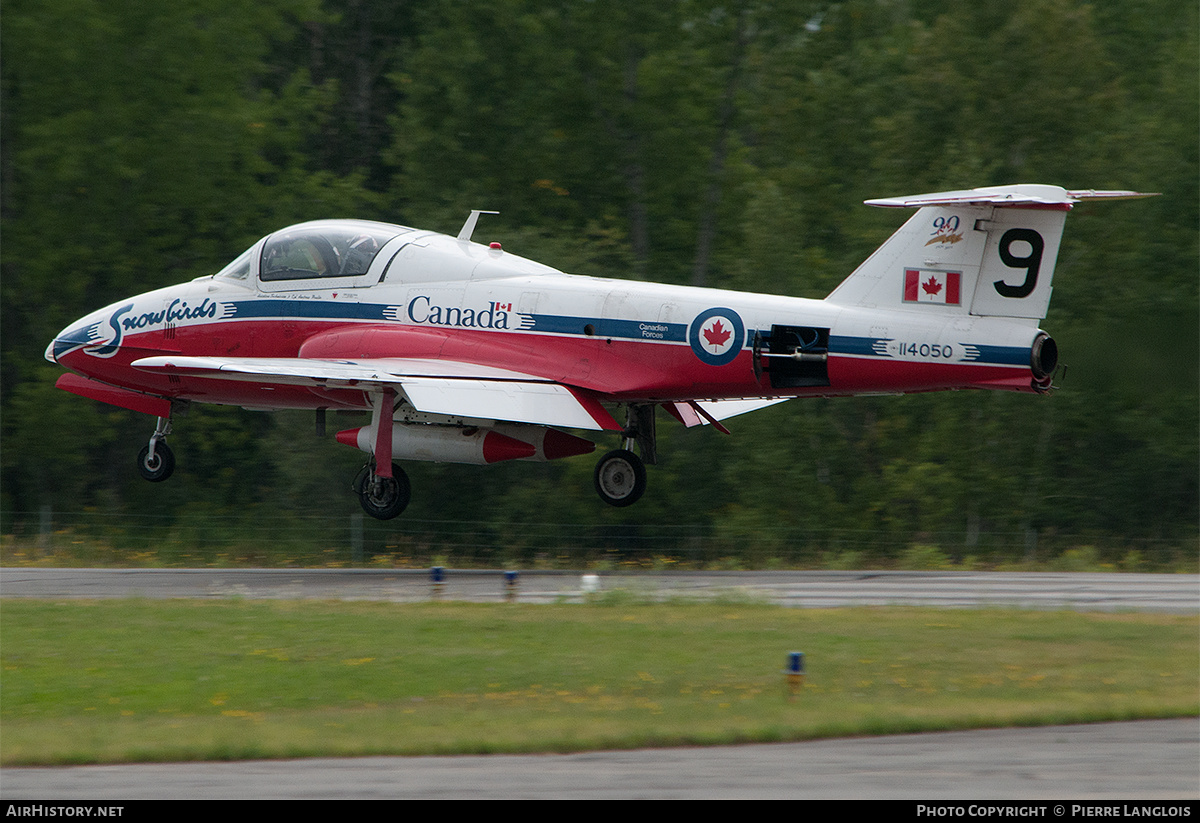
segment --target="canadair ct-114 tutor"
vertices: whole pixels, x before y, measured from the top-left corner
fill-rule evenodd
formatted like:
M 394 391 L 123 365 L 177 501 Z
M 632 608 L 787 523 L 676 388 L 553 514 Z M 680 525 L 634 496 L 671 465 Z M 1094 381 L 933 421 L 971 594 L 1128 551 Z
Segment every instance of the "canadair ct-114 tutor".
M 55 384 L 71 393 L 158 417 L 157 427 L 136 462 L 147 481 L 166 480 L 176 461 L 166 441 L 173 421 L 193 402 L 235 405 L 257 410 L 314 409 L 322 432 L 325 409 L 370 410 L 371 424 L 338 432 L 336 439 L 371 455 L 352 484 L 365 511 L 381 520 L 398 516 L 410 499 L 408 478 L 394 459 L 486 464 L 512 460 L 543 461 L 590 453 L 596 444 L 562 429 L 614 432 L 622 442 L 598 461 L 594 477 L 599 496 L 614 507 L 633 504 L 646 489 L 646 464 L 656 463 L 655 410 L 659 405 L 686 427 L 709 424 L 724 432 L 726 418 L 797 397 L 865 395 L 976 388 L 1038 393 L 1049 391 L 1058 361 L 1057 345 L 1038 325 L 1046 315 L 1065 214 L 1079 201 L 1150 196 L 1128 191 L 1068 191 L 1055 186 L 1024 184 L 865 201 L 872 206 L 918 209 L 902 227 L 823 300 L 573 276 L 470 239 L 482 211 L 473 211 L 457 237 L 378 222 L 331 220 L 303 223 L 266 236 L 216 274 L 119 301 L 68 326 L 47 347 L 46 358 L 69 369 Z

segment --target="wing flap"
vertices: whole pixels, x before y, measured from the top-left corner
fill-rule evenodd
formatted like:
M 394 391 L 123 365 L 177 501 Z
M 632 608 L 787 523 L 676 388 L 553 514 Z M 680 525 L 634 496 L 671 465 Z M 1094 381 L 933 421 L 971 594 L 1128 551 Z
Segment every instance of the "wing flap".
M 714 419 L 719 421 L 755 411 L 793 399 L 789 397 L 778 397 L 774 398 L 758 398 L 706 401 L 701 404 L 703 409 Z
M 663 407 L 676 419 L 689 428 L 699 425 L 713 425 L 725 433 L 729 432 L 719 421 L 754 411 L 792 399 L 793 398 L 760 398 L 706 401 L 701 404 L 697 401 L 664 403 Z

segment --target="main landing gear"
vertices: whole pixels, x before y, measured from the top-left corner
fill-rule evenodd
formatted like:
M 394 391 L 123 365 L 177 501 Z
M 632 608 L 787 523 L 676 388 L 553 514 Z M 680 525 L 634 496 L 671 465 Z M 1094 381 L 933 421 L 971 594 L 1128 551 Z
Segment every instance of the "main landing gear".
M 143 447 L 139 453 L 137 460 L 137 467 L 140 475 L 149 482 L 161 482 L 167 480 L 173 473 L 175 466 L 175 458 L 173 452 L 166 442 L 166 437 L 171 431 L 170 418 L 158 417 L 156 429 L 147 446 Z
M 625 507 L 633 504 L 643 495 L 647 484 L 647 476 L 644 463 L 638 456 L 628 449 L 618 449 L 605 454 L 597 463 L 594 475 L 595 487 L 600 497 L 608 504 L 615 507 Z
M 596 491 L 604 502 L 615 507 L 627 507 L 638 501 L 645 492 L 647 483 L 646 463 L 656 464 L 656 437 L 653 405 L 631 405 L 627 408 L 627 419 L 622 448 L 608 452 L 598 461 L 594 474 L 594 480 Z M 632 451 L 635 443 L 645 460 Z
M 399 515 L 407 506 L 411 497 L 411 487 L 406 474 L 398 464 L 392 463 L 392 477 L 388 478 L 376 474 L 373 456 L 355 478 L 352 489 L 358 496 L 363 510 L 372 517 L 383 520 L 391 519 Z
M 594 472 L 594 484 L 599 497 L 609 505 L 621 508 L 635 504 L 643 495 L 647 486 L 646 464 L 656 464 L 655 407 L 651 404 L 632 404 L 627 407 L 627 419 L 621 448 L 609 452 L 599 459 Z M 401 467 L 390 459 L 392 454 L 392 427 L 378 423 L 393 419 L 392 396 L 385 392 L 375 399 L 375 416 L 373 424 L 374 452 L 357 474 L 351 488 L 358 497 L 364 511 L 375 519 L 388 520 L 402 514 L 410 501 L 411 487 L 407 476 Z

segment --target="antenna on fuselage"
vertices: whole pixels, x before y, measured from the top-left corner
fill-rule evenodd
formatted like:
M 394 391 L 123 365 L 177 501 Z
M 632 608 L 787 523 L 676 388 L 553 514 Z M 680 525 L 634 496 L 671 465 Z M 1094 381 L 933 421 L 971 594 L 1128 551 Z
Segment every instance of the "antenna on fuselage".
M 466 242 L 470 240 L 479 218 L 480 214 L 499 214 L 499 211 L 477 210 L 472 210 L 469 216 L 457 236 L 457 240 Z

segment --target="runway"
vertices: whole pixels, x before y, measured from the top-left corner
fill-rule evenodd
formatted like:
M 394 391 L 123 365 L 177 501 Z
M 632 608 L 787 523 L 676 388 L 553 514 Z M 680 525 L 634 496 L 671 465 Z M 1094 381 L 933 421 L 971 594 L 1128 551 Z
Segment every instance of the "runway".
M 792 607 L 815 608 L 855 606 L 912 605 L 971 608 L 1004 606 L 1035 609 L 1120 610 L 1195 613 L 1200 610 L 1200 576 L 1179 574 L 832 571 L 681 572 L 596 573 L 596 593 L 619 590 L 647 598 L 752 598 Z M 580 571 L 521 571 L 511 589 L 501 571 L 445 569 L 441 585 L 432 584 L 430 570 L 358 569 L 126 569 L 0 568 L 0 597 L 75 598 L 141 597 L 156 598 L 340 599 L 415 602 L 439 597 L 450 600 L 499 601 L 510 596 L 525 604 L 577 600 L 586 594 Z
M 715 799 L 814 798 L 944 800 L 1200 800 L 1200 718 L 1140 722 L 992 730 L 727 747 L 594 752 L 560 755 L 332 759 L 0 769 L 0 798 L 5 800 L 270 799 L 522 799 Z M 1169 611 L 1194 614 L 1200 611 L 1200 578 L 1194 575 L 1042 574 L 916 572 L 688 572 L 599 575 L 598 592 L 622 589 L 646 597 L 746 597 L 806 608 L 860 605 L 932 605 L 962 608 L 1000 606 L 1046 609 Z M 141 570 L 0 568 L 0 597 L 76 598 L 141 597 L 340 599 L 412 602 L 434 598 L 497 601 L 510 594 L 501 574 L 447 570 L 440 586 L 432 584 L 428 570 Z M 593 596 L 579 572 L 521 572 L 514 592 L 518 602 L 559 602 Z
M 569 755 L 485 756 L 335 759 L 4 769 L 0 774 L 0 795 L 7 803 L 18 799 L 114 801 L 145 799 L 739 799 L 1044 800 L 1197 800 L 1200 796 L 1200 721 L 1196 719 L 994 730 L 728 747 L 589 752 Z

